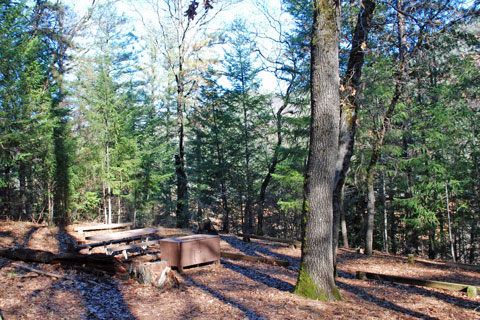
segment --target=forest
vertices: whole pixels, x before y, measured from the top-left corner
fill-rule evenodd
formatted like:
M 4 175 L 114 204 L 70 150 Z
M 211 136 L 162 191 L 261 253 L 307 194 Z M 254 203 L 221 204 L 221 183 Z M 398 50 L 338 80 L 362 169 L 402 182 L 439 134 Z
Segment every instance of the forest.
M 332 248 L 361 248 L 369 256 L 374 250 L 475 264 L 479 262 L 480 222 L 480 38 L 479 1 L 362 0 L 345 2 L 335 10 L 330 7 L 322 11 L 306 0 L 252 1 L 249 8 L 264 22 L 256 25 L 246 16 L 235 14 L 235 9 L 246 2 L 165 0 L 120 1 L 108 0 L 88 2 L 82 10 L 77 3 L 47 0 L 1 0 L 0 9 L 0 219 L 50 223 L 57 225 L 89 221 L 108 223 L 134 221 L 136 226 L 159 225 L 190 229 L 208 217 L 222 233 L 243 233 L 298 240 L 308 237 L 314 218 L 304 214 L 325 203 L 315 201 L 315 176 L 328 181 L 325 186 Z M 321 112 L 311 112 L 322 100 L 315 87 L 330 85 L 337 98 L 330 106 L 337 131 L 330 131 Z M 321 72 L 313 57 L 329 59 L 333 72 Z M 336 20 L 311 23 L 333 11 Z M 320 33 L 326 43 L 315 46 Z

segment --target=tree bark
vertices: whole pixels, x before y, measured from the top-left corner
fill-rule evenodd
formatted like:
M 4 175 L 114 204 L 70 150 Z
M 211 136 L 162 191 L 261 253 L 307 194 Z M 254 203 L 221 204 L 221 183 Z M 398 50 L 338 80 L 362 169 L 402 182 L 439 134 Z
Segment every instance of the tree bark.
M 305 190 L 304 220 L 305 228 L 302 232 L 305 236 L 302 240 L 302 255 L 299 275 L 295 289 L 295 293 L 314 299 L 329 301 L 340 298 L 334 282 L 334 271 L 332 245 L 333 219 L 333 196 L 335 172 L 335 167 L 338 151 L 339 123 L 339 114 L 338 109 L 340 104 L 339 87 L 339 74 L 338 41 L 340 26 L 340 3 L 333 0 L 315 0 L 313 4 L 314 8 L 314 18 L 312 31 L 311 54 L 311 113 L 309 154 L 307 166 Z

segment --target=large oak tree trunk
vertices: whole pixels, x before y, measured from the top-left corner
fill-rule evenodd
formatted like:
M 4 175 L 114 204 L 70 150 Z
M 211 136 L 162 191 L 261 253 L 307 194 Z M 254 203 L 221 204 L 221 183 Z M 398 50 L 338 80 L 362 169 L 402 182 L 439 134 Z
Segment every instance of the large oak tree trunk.
M 332 244 L 333 211 L 332 200 L 334 187 L 335 167 L 338 151 L 339 117 L 338 109 L 340 104 L 339 85 L 338 39 L 340 26 L 340 4 L 333 0 L 314 0 L 314 19 L 312 32 L 311 53 L 311 113 L 309 157 L 307 165 L 304 213 L 304 238 L 302 242 L 302 257 L 299 275 L 295 290 L 296 293 L 311 298 L 329 301 L 339 297 L 335 292 Z

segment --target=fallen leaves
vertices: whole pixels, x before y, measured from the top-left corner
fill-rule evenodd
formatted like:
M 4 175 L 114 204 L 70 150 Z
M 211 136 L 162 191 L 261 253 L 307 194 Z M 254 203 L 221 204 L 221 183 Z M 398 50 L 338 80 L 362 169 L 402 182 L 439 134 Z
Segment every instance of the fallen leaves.
M 300 250 L 266 241 L 254 240 L 247 244 L 235 236 L 224 235 L 221 242 L 222 249 L 249 255 L 286 260 L 291 263 L 288 268 L 240 260 L 222 259 L 222 265 L 208 265 L 188 269 L 178 276 L 181 283 L 180 288 L 161 292 L 152 286 L 141 285 L 130 279 L 125 280 L 90 274 L 78 270 L 46 265 L 31 265 L 36 268 L 82 280 L 58 279 L 15 267 L 10 260 L 0 258 L 0 313 L 6 319 L 192 319 L 404 319 L 427 318 L 480 319 L 480 298 L 471 299 L 461 292 L 448 292 L 443 290 L 395 284 L 370 280 L 357 280 L 354 276 L 357 270 L 447 281 L 480 284 L 479 273 L 445 266 L 433 261 L 417 259 L 415 265 L 408 265 L 402 257 L 380 254 L 368 257 L 349 250 L 341 250 L 339 258 L 339 272 L 341 276 L 337 281 L 344 302 L 326 303 L 309 300 L 291 293 L 296 281 Z M 0 223 L 0 247 L 22 246 L 29 248 L 51 248 L 58 251 L 69 241 L 67 234 L 57 235 L 58 229 L 19 222 L 5 223 Z M 182 230 L 170 229 L 169 234 L 181 234 Z

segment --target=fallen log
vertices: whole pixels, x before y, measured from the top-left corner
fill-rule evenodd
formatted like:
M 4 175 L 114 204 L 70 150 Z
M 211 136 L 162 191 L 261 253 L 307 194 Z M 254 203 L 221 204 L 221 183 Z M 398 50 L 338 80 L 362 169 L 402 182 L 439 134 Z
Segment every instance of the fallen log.
M 286 267 L 289 266 L 289 262 L 280 260 L 261 257 L 257 257 L 240 254 L 233 253 L 229 252 L 225 252 L 221 251 L 221 257 L 251 261 L 256 262 L 260 262 L 269 264 L 273 265 L 277 265 Z
M 474 285 L 454 283 L 440 281 L 430 280 L 426 280 L 414 278 L 397 276 L 379 274 L 359 271 L 357 271 L 356 278 L 362 280 L 369 279 L 385 281 L 421 286 L 427 287 L 444 289 L 452 291 L 463 291 L 467 292 L 469 296 L 474 295 L 476 296 L 478 291 L 480 291 L 480 287 L 472 286 Z
M 102 254 L 93 254 L 89 255 L 73 253 L 62 253 L 56 254 L 46 251 L 36 250 L 21 248 L 0 248 L 0 256 L 13 260 L 18 260 L 26 262 L 32 262 L 50 264 L 54 264 L 59 263 L 63 265 L 78 265 L 100 270 L 113 274 L 117 271 L 116 267 L 119 262 L 115 257 Z
M 265 236 L 261 236 L 250 234 L 246 234 L 238 233 L 237 236 L 242 237 L 248 239 L 252 238 L 255 239 L 270 241 L 274 242 L 285 243 L 297 248 L 301 247 L 301 242 L 296 240 L 277 238 L 276 238 Z
M 442 264 L 443 264 L 450 267 L 458 268 L 462 268 L 467 270 L 476 272 L 480 272 L 480 265 L 469 264 L 465 264 L 456 262 L 442 262 Z

